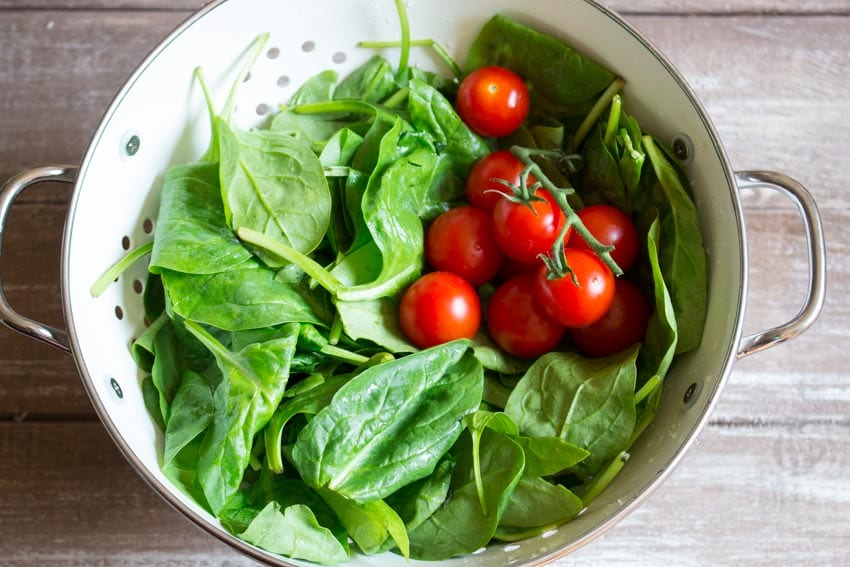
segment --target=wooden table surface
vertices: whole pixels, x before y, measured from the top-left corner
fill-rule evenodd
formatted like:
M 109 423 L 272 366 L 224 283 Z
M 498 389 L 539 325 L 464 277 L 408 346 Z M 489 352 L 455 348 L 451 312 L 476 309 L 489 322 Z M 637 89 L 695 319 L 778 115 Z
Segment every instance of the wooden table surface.
M 735 169 L 776 169 L 806 184 L 818 201 L 825 225 L 828 251 L 828 291 L 825 309 L 815 326 L 800 337 L 738 362 L 700 440 L 664 485 L 642 507 L 602 537 L 557 564 L 567 565 L 787 565 L 850 565 L 850 337 L 846 325 L 850 303 L 848 244 L 850 237 L 850 0 L 613 0 L 609 2 L 669 56 L 705 103 Z M 154 494 L 130 468 L 99 423 L 70 357 L 4 328 L 0 329 L 0 564 L 250 564 L 248 560 L 201 531 Z M 78 163 L 111 98 L 147 52 L 202 3 L 198 0 L 0 0 L 0 181 L 33 164 Z M 58 282 L 61 234 L 68 203 L 68 186 L 46 184 L 27 191 L 13 206 L 3 251 L 2 279 L 7 297 L 21 313 L 62 327 Z M 784 322 L 799 310 L 806 288 L 803 226 L 792 205 L 779 197 L 759 193 L 745 196 L 751 282 L 745 333 Z

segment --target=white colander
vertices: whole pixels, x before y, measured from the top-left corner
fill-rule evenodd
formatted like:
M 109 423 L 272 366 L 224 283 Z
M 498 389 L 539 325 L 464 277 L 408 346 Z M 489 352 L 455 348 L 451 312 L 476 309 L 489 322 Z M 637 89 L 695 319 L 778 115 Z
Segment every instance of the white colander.
M 258 560 L 281 565 L 303 564 L 273 556 L 235 538 L 165 478 L 159 468 L 162 438 L 145 410 L 139 385 L 141 377 L 127 349 L 144 327 L 141 294 L 147 275 L 141 262 L 95 300 L 89 288 L 105 269 L 132 249 L 150 240 L 156 220 L 162 174 L 173 164 L 195 162 L 208 145 L 209 127 L 204 100 L 192 71 L 202 66 L 220 105 L 235 78 L 243 51 L 260 33 L 271 32 L 266 51 L 239 89 L 235 122 L 244 128 L 261 123 L 309 77 L 328 68 L 345 75 L 376 52 L 356 46 L 362 40 L 398 40 L 401 34 L 392 0 L 221 0 L 202 9 L 161 43 L 130 78 L 105 114 L 80 167 L 54 166 L 27 170 L 6 183 L 0 195 L 0 241 L 12 201 L 26 187 L 43 179 L 75 182 L 64 233 L 61 284 L 66 331 L 49 327 L 16 313 L 0 291 L 0 318 L 10 327 L 69 352 L 74 357 L 85 386 L 104 425 L 131 464 L 159 495 L 211 534 Z M 625 78 L 629 108 L 644 129 L 677 148 L 692 183 L 709 256 L 709 310 L 702 347 L 678 359 L 666 382 L 661 409 L 651 428 L 640 437 L 623 472 L 579 518 L 555 530 L 518 543 L 492 545 L 476 554 L 443 562 L 448 565 L 539 564 L 558 558 L 592 540 L 632 510 L 667 476 L 700 432 L 736 359 L 800 334 L 814 322 L 823 304 L 825 259 L 822 229 L 817 209 L 807 190 L 789 178 L 770 172 L 733 172 L 709 120 L 685 81 L 650 43 L 615 14 L 588 0 L 408 0 L 406 4 L 413 38 L 433 38 L 461 60 L 478 29 L 495 13 L 501 13 L 561 38 Z M 741 337 L 747 290 L 746 237 L 739 190 L 755 186 L 775 187 L 790 197 L 799 207 L 808 236 L 810 289 L 801 312 L 786 324 L 745 338 Z M 429 49 L 413 49 L 411 62 L 427 69 L 450 73 Z M 378 557 L 353 557 L 354 565 L 416 565 L 389 553 Z M 388 48 L 383 55 L 394 62 L 399 54 Z

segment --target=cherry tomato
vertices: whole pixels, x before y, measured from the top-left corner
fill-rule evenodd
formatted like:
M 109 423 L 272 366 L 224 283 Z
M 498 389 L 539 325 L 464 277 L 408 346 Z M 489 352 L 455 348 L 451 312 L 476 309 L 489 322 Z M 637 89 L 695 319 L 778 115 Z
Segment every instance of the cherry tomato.
M 407 288 L 402 297 L 399 310 L 399 317 L 403 333 L 419 348 L 426 348 L 461 338 L 471 338 L 477 333 L 481 319 L 481 311 L 479 299 L 474 288 L 465 280 L 458 275 L 447 272 L 432 272 L 422 276 Z
M 630 218 L 618 208 L 608 205 L 602 204 L 598 205 L 592 205 L 582 209 L 577 213 L 584 225 L 599 242 L 605 245 L 614 246 L 611 256 L 620 268 L 625 272 L 635 263 L 639 253 L 639 238 L 636 230 Z M 574 230 L 568 243 L 568 247 L 591 249 L 584 239 Z
M 496 344 L 506 351 L 516 356 L 527 358 L 537 357 L 555 348 L 565 333 L 565 328 L 547 317 L 534 298 L 535 276 L 531 274 L 517 276 L 507 281 L 497 288 L 487 305 L 487 327 L 490 335 Z
M 504 281 L 505 281 L 519 275 L 528 274 L 534 274 L 541 264 L 540 260 L 530 263 L 519 262 L 509 257 L 505 257 L 503 260 L 502 265 L 499 271 L 499 277 Z
M 462 80 L 459 86 L 456 101 L 456 108 L 461 119 L 474 131 L 483 136 L 499 137 L 508 135 L 521 126 L 528 114 L 530 103 L 530 97 L 528 89 L 522 78 L 509 69 L 498 66 L 486 66 L 473 71 Z
M 535 279 L 535 298 L 549 317 L 567 327 L 584 327 L 597 321 L 604 316 L 610 307 L 614 297 L 615 279 L 612 272 L 594 252 L 576 248 L 567 248 L 565 252 L 567 263 L 576 279 L 578 284 L 574 283 L 572 275 L 568 274 L 558 278 L 550 279 L 548 269 L 545 265 L 538 269 Z
M 529 205 L 514 202 L 507 198 L 501 197 L 493 210 L 494 229 L 496 240 L 505 255 L 522 263 L 534 263 L 540 254 L 549 252 L 566 221 L 563 213 L 549 192 L 539 188 L 535 193 L 542 200 L 532 200 Z
M 499 193 L 509 193 L 509 189 L 503 184 L 493 179 L 504 180 L 516 186 L 520 185 L 520 175 L 524 168 L 524 164 L 508 150 L 498 150 L 487 155 L 476 162 L 470 170 L 466 184 L 466 195 L 470 204 L 485 211 L 491 212 L 495 206 L 502 198 Z M 530 174 L 527 178 L 527 185 L 531 187 L 537 180 Z
M 605 356 L 619 352 L 634 344 L 643 340 L 650 315 L 650 308 L 643 295 L 636 286 L 627 280 L 616 279 L 614 298 L 610 308 L 600 320 L 584 328 L 570 329 L 570 335 L 573 341 L 582 351 L 591 356 Z
M 502 255 L 494 236 L 491 216 L 482 210 L 467 206 L 461 206 L 447 211 L 435 219 L 426 232 L 425 245 L 426 258 L 430 266 L 436 270 L 452 272 L 462 277 L 474 286 L 480 286 L 494 277 L 499 270 L 502 262 Z

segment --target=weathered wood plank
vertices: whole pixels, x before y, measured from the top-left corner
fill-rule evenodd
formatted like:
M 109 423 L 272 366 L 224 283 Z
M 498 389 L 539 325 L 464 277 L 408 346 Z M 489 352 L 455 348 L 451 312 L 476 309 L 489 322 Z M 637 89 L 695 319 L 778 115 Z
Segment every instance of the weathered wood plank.
M 633 16 L 629 17 L 679 68 L 703 101 L 718 130 L 734 168 L 756 168 L 779 169 L 801 180 L 816 192 L 822 207 L 845 207 L 848 198 L 842 180 L 832 174 L 843 167 L 841 152 L 829 150 L 846 145 L 847 133 L 834 125 L 841 123 L 845 106 L 837 95 L 850 89 L 850 77 L 843 70 L 850 66 L 850 20 L 843 17 L 687 17 Z M 51 162 L 79 163 L 91 136 L 114 93 L 150 49 L 186 16 L 180 13 L 99 12 L 8 12 L 0 21 L 0 56 L 0 116 L 2 121 L 4 150 L 0 159 L 0 178 L 4 179 L 28 165 Z
M 811 565 L 836 565 L 850 562 L 846 513 L 850 500 L 850 478 L 844 472 L 850 453 L 848 425 L 814 424 L 803 426 L 709 427 L 673 474 L 639 509 L 604 536 L 557 565 L 657 565 L 666 562 L 697 565 L 741 563 L 751 565 L 800 562 Z M 159 499 L 123 460 L 99 423 L 31 424 L 0 424 L 0 533 L 0 554 L 8 563 L 60 563 L 64 565 L 87 565 L 119 561 L 123 564 L 245 564 L 249 562 L 198 529 Z

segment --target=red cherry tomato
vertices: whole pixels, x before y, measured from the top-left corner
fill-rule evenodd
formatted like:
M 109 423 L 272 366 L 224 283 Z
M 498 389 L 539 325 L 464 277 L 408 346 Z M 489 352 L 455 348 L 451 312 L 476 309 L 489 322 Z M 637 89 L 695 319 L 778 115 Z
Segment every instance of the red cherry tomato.
M 535 297 L 545 313 L 554 320 L 567 327 L 584 327 L 597 321 L 604 316 L 610 307 L 614 297 L 615 279 L 610 269 L 591 251 L 575 248 L 567 248 L 565 252 L 567 263 L 576 278 L 578 285 L 574 283 L 572 275 L 568 274 L 558 278 L 550 279 L 548 269 L 545 265 L 538 269 L 535 279 Z
M 548 191 L 539 188 L 534 194 L 544 199 L 531 201 L 529 205 L 514 202 L 507 198 L 501 197 L 493 210 L 494 227 L 496 240 L 505 255 L 519 262 L 529 264 L 535 262 L 540 254 L 548 253 L 566 222 L 564 214 Z
M 584 225 L 599 242 L 605 245 L 614 246 L 611 256 L 620 268 L 625 272 L 635 263 L 639 254 L 639 238 L 634 225 L 628 216 L 619 209 L 609 205 L 600 204 L 588 206 L 577 213 Z M 577 231 L 573 231 L 568 243 L 568 247 L 591 249 Z
M 419 348 L 426 348 L 461 338 L 472 338 L 477 332 L 480 325 L 481 311 L 479 299 L 475 290 L 469 283 L 458 275 L 447 272 L 432 272 L 422 276 L 409 287 L 402 296 L 399 311 L 400 324 L 405 335 Z
M 494 277 L 499 270 L 502 262 L 502 255 L 494 236 L 491 216 L 482 210 L 467 206 L 462 206 L 447 211 L 435 219 L 426 232 L 425 245 L 426 258 L 430 266 L 436 270 L 451 272 L 461 276 L 474 286 L 480 286 Z
M 524 164 L 508 150 L 500 150 L 491 153 L 477 161 L 470 170 L 466 184 L 466 195 L 470 204 L 485 211 L 491 212 L 501 198 L 500 193 L 509 193 L 509 189 L 503 184 L 493 179 L 505 180 L 515 186 L 520 186 L 520 175 L 524 168 Z M 526 184 L 531 187 L 537 180 L 529 174 Z
M 506 68 L 498 66 L 486 66 L 473 71 L 462 80 L 459 86 L 456 101 L 457 112 L 463 121 L 474 131 L 483 136 L 499 137 L 508 135 L 521 126 L 528 114 L 530 103 L 529 91 L 524 81 L 514 72 Z
M 610 308 L 602 318 L 589 326 L 570 330 L 570 335 L 573 341 L 582 351 L 591 356 L 605 356 L 619 352 L 638 342 L 643 340 L 650 315 L 650 308 L 645 298 L 636 286 L 627 280 L 616 279 L 614 298 Z
M 490 335 L 496 344 L 506 351 L 516 356 L 527 358 L 537 357 L 555 348 L 565 333 L 565 328 L 547 317 L 534 298 L 535 276 L 530 274 L 515 276 L 497 288 L 487 305 L 487 327 Z

